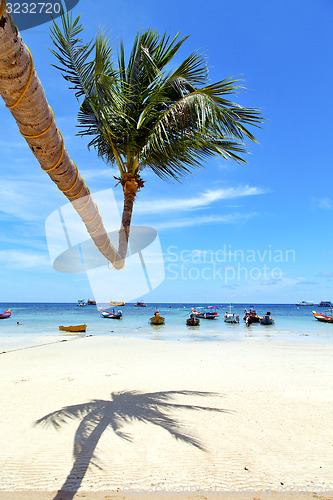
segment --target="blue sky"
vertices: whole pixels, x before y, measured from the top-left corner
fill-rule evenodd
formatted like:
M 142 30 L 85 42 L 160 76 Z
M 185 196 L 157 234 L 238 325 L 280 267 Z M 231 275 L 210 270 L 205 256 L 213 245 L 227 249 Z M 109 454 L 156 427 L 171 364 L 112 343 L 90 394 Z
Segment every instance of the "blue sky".
M 165 262 L 165 279 L 159 287 L 142 297 L 147 302 L 257 302 L 293 303 L 300 300 L 333 300 L 333 251 L 331 229 L 333 211 L 331 143 L 333 104 L 331 94 L 333 75 L 332 61 L 333 45 L 331 25 L 333 6 L 330 0 L 268 2 L 264 0 L 210 1 L 205 4 L 196 0 L 160 2 L 143 1 L 80 0 L 72 15 L 81 14 L 85 38 L 90 39 L 101 26 L 115 44 L 122 38 L 129 48 L 138 28 L 149 28 L 191 36 L 184 45 L 175 64 L 191 52 L 199 50 L 206 54 L 212 82 L 232 76 L 244 79 L 247 89 L 235 98 L 240 104 L 261 108 L 266 120 L 262 128 L 255 131 L 260 144 L 249 144 L 248 164 L 240 166 L 219 158 L 209 160 L 192 176 L 186 178 L 182 184 L 163 182 L 148 172 L 142 176 L 147 181 L 136 202 L 133 224 L 157 228 Z M 45 231 L 45 219 L 67 201 L 39 166 L 19 132 L 12 116 L 2 102 L 0 106 L 1 128 L 1 179 L 0 216 L 2 227 L 0 270 L 0 302 L 21 301 L 74 301 L 92 294 L 86 275 L 63 274 L 53 270 L 49 257 Z M 23 39 L 33 53 L 34 63 L 70 155 L 93 192 L 114 187 L 113 170 L 99 159 L 94 151 L 88 152 L 85 140 L 75 136 L 77 101 L 58 71 L 50 65 L 56 61 L 49 50 L 51 43 L 47 24 L 22 31 Z M 118 186 L 113 192 L 120 203 L 122 194 Z

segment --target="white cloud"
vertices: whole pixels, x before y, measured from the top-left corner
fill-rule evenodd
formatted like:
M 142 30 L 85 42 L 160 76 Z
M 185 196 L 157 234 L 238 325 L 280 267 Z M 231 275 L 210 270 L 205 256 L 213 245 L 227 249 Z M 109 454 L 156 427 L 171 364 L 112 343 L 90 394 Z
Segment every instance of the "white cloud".
M 1 183 L 0 212 L 25 221 L 37 220 L 41 218 L 45 218 L 49 213 L 50 201 L 57 195 L 57 191 L 50 180 L 46 179 L 45 184 L 27 181 L 19 181 L 2 179 Z
M 135 212 L 140 214 L 169 212 L 172 211 L 179 211 L 194 210 L 199 208 L 206 207 L 217 201 L 243 197 L 264 194 L 266 191 L 262 188 L 247 186 L 232 187 L 223 189 L 209 190 L 199 193 L 196 197 L 188 198 L 165 199 L 145 202 L 137 202 L 135 206 Z
M 158 224 L 154 224 L 154 227 L 158 230 L 169 229 L 174 228 L 189 227 L 198 225 L 211 224 L 238 224 L 243 223 L 250 218 L 259 215 L 254 212 L 253 213 L 243 214 L 230 214 L 222 216 L 215 215 L 194 217 L 172 220 L 164 222 Z
M 105 169 L 92 168 L 89 170 L 80 169 L 80 173 L 83 178 L 87 181 L 88 180 L 96 179 L 101 181 L 105 180 L 105 176 L 111 176 L 115 183 L 116 182 L 113 178 L 114 175 L 117 175 L 117 171 L 111 168 L 111 166 Z
M 27 270 L 28 269 L 46 267 L 46 266 L 51 268 L 51 265 L 49 257 L 43 254 L 29 253 L 25 251 L 15 250 L 2 250 L 0 253 L 0 261 L 1 265 L 7 268 Z
M 314 203 L 320 208 L 326 210 L 331 210 L 333 207 L 333 203 L 331 199 L 327 198 L 313 198 Z

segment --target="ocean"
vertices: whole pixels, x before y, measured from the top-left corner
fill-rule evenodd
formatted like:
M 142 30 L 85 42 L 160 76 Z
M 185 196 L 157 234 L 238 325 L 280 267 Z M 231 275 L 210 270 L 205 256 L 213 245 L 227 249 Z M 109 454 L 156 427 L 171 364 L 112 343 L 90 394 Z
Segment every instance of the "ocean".
M 209 304 L 181 304 L 177 303 L 147 304 L 147 307 L 136 307 L 130 303 L 120 307 L 115 307 L 115 310 L 122 309 L 123 317 L 119 320 L 103 318 L 96 306 L 77 307 L 75 303 L 1 303 L 0 308 L 5 309 L 12 308 L 12 314 L 10 318 L 0 320 L 0 353 L 20 348 L 59 341 L 74 336 L 60 331 L 58 325 L 68 325 L 87 324 L 86 334 L 76 334 L 76 336 L 88 335 L 151 339 L 159 341 L 205 342 L 252 341 L 284 341 L 308 343 L 331 343 L 333 339 L 333 324 L 319 323 L 312 315 L 313 309 L 324 313 L 324 308 L 301 306 L 290 304 L 232 304 L 231 311 L 240 316 L 240 323 L 235 325 L 224 323 L 224 313 L 230 310 L 230 304 L 210 304 L 218 308 L 219 317 L 213 321 L 201 319 L 199 327 L 190 327 L 186 325 L 186 320 L 191 312 L 191 307 L 204 307 Z M 267 326 L 256 324 L 246 327 L 243 318 L 245 308 L 249 309 L 253 305 L 258 315 L 263 315 L 269 310 L 276 324 Z M 165 320 L 165 324 L 157 326 L 149 325 L 149 319 L 157 308 Z

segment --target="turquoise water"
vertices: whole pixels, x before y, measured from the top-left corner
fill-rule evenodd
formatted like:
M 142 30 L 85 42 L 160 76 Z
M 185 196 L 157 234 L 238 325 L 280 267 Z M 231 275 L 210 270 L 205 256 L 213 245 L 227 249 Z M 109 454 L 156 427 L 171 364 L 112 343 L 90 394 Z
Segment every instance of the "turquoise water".
M 103 318 L 96 306 L 77 307 L 76 304 L 26 303 L 15 303 L 9 304 L 1 303 L 0 308 L 5 309 L 12 308 L 12 318 L 0 320 L 0 352 L 28 346 L 56 341 L 69 335 L 59 332 L 58 325 L 87 324 L 86 335 L 109 336 L 190 342 L 238 341 L 263 340 L 270 341 L 283 340 L 306 343 L 331 343 L 333 339 L 333 324 L 319 323 L 312 315 L 313 308 L 324 313 L 324 308 L 299 307 L 295 305 L 253 304 L 258 314 L 263 315 L 269 310 L 276 324 L 267 326 L 256 324 L 246 327 L 243 318 L 245 308 L 249 309 L 249 304 L 232 304 L 232 312 L 240 315 L 240 325 L 225 324 L 223 318 L 225 311 L 229 311 L 229 304 L 210 304 L 218 307 L 219 318 L 213 321 L 201 319 L 199 327 L 186 327 L 186 319 L 189 315 L 191 306 L 196 308 L 205 304 L 149 304 L 144 308 L 139 308 L 130 303 L 119 308 L 124 312 L 121 321 Z M 149 324 L 149 319 L 157 308 L 166 321 L 165 325 L 155 326 Z M 18 320 L 22 325 L 18 326 Z

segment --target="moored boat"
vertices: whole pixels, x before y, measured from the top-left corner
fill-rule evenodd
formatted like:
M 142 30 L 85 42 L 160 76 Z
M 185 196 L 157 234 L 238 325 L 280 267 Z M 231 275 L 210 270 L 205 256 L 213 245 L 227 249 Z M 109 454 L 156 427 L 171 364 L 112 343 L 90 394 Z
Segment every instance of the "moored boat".
M 112 306 L 125 306 L 125 302 L 123 301 L 111 301 L 108 303 Z
M 1 309 L 0 310 L 0 319 L 5 319 L 10 317 L 11 315 L 12 310 L 10 309 L 9 309 L 6 311 L 5 311 Z
M 322 301 L 318 304 L 316 305 L 319 307 L 331 307 L 329 308 L 333 307 L 333 303 L 329 301 Z
M 248 312 L 246 308 L 245 311 L 244 319 L 246 323 L 246 326 L 250 326 L 250 324 L 255 323 L 259 323 L 260 321 L 260 319 L 255 310 L 250 308 L 250 309 Z
M 224 317 L 224 322 L 231 324 L 238 324 L 239 322 L 239 315 L 235 315 L 235 314 L 231 312 L 231 307 L 232 309 L 231 303 L 229 307 L 229 313 L 227 310 Z
M 85 332 L 86 330 L 87 325 L 85 324 L 81 325 L 77 325 L 65 326 L 59 326 L 59 330 L 61 331 L 72 332 Z
M 312 311 L 313 314 L 316 319 L 321 322 L 332 323 L 333 323 L 333 317 L 332 308 L 331 310 L 331 314 L 330 316 L 324 315 L 321 314 L 316 312 L 317 311 Z
M 155 311 L 154 316 L 150 318 L 150 323 L 154 325 L 160 325 L 165 323 L 165 318 L 161 316 L 160 316 L 158 311 Z
M 313 306 L 315 305 L 313 301 L 302 301 L 298 303 L 296 303 L 296 306 Z
M 239 315 L 236 315 L 233 313 L 226 312 L 224 318 L 224 322 L 231 324 L 238 324 L 239 322 Z
M 86 306 L 86 303 L 84 299 L 78 299 L 77 305 L 78 307 L 82 307 Z
M 191 309 L 193 313 L 195 316 L 200 318 L 213 320 L 217 318 L 218 316 L 217 312 L 214 312 L 206 310 L 207 309 L 201 308 L 204 310 L 200 311 L 199 311 L 195 309 L 192 307 Z
M 270 325 L 274 324 L 274 319 L 269 315 L 272 313 L 268 312 L 263 316 L 259 318 L 260 322 L 260 324 L 265 325 Z
M 120 310 L 117 311 L 117 314 L 113 308 L 113 310 L 112 312 L 101 309 L 100 308 L 101 313 L 104 318 L 115 319 L 120 319 L 122 316 L 122 311 Z
M 96 301 L 94 300 L 92 300 L 88 299 L 87 301 L 87 305 L 96 305 Z
M 186 323 L 187 326 L 196 326 L 200 325 L 200 319 L 197 317 L 192 313 L 191 313 L 189 318 L 187 318 Z

